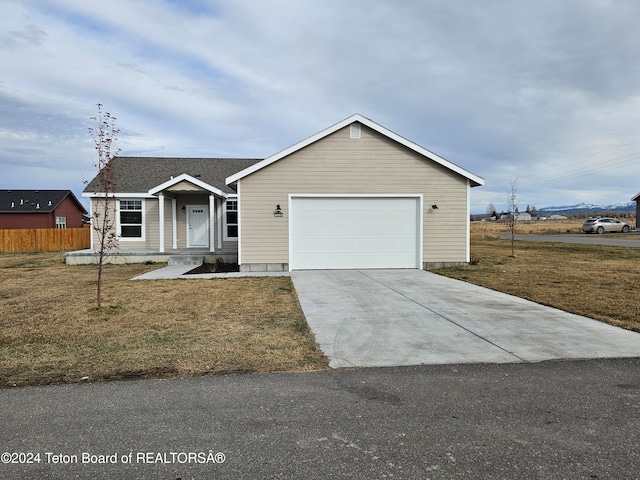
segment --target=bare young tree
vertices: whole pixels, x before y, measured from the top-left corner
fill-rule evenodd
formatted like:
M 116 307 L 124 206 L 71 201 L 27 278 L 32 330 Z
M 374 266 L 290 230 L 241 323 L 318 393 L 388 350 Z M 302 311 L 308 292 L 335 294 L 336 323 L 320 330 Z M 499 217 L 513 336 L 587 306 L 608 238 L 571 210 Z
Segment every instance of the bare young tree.
M 108 112 L 103 112 L 103 104 L 97 104 L 97 115 L 91 118 L 93 125 L 88 128 L 97 153 L 97 160 L 94 164 L 98 172 L 95 192 L 98 197 L 94 204 L 95 209 L 92 213 L 92 228 L 96 235 L 97 239 L 98 269 L 97 288 L 97 305 L 99 309 L 102 304 L 102 286 L 104 265 L 106 258 L 117 250 L 118 242 L 115 224 L 116 200 L 115 196 L 117 179 L 112 160 L 118 155 L 120 150 L 114 147 L 119 131 L 115 125 L 116 118 Z
M 515 234 L 518 210 L 517 197 L 517 186 L 518 176 L 516 173 L 510 182 L 510 189 L 508 193 L 507 200 L 508 215 L 507 226 L 511 243 L 511 256 L 515 258 Z

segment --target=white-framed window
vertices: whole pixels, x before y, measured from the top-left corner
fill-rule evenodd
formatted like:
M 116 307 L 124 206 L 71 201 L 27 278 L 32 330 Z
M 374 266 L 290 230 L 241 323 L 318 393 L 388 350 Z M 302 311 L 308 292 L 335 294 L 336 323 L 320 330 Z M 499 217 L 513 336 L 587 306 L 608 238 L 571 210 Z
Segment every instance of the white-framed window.
M 118 233 L 121 240 L 125 241 L 144 240 L 144 204 L 143 200 L 119 200 L 118 223 Z
M 60 228 L 63 229 L 67 228 L 67 221 L 66 217 L 62 217 L 56 216 L 55 222 L 56 220 L 56 228 Z
M 225 211 L 224 218 L 225 222 L 224 226 L 225 232 L 224 239 L 236 239 L 238 236 L 238 203 L 237 199 L 227 199 L 225 203 Z

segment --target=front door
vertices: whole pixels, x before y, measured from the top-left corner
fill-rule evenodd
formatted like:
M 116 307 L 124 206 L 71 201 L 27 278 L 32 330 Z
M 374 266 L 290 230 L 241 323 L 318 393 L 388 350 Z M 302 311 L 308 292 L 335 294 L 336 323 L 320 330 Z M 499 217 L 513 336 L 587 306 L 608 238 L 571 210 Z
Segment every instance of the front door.
M 208 216 L 208 208 L 205 204 L 204 206 L 188 206 L 187 215 L 187 247 L 209 247 Z

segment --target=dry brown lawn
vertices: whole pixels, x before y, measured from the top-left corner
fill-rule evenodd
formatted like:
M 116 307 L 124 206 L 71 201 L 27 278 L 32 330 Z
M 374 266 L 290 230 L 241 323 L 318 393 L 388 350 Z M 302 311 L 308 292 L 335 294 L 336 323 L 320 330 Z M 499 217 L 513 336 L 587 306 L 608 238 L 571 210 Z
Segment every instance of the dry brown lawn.
M 637 286 L 640 282 L 640 249 L 630 248 L 578 245 L 555 243 L 516 242 L 516 257 L 511 257 L 510 241 L 490 238 L 481 240 L 471 240 L 471 256 L 476 265 L 436 270 L 437 273 L 514 295 L 567 311 L 640 332 L 640 303 Z
M 327 368 L 327 362 L 318 351 L 301 309 L 291 281 L 289 277 L 139 281 L 128 279 L 162 265 L 129 265 L 107 266 L 105 272 L 103 309 L 95 308 L 96 266 L 66 266 L 60 253 L 36 253 L 32 254 L 0 254 L 0 386 L 30 385 L 135 378 L 178 376 L 241 372 L 297 371 Z

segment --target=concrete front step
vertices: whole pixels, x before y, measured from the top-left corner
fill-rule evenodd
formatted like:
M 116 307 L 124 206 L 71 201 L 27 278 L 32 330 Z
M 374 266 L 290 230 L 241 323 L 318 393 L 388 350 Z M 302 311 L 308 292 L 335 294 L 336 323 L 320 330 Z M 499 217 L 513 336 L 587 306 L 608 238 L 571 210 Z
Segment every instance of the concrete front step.
M 204 264 L 204 257 L 201 253 L 200 255 L 173 255 L 169 256 L 168 261 L 168 266 L 179 265 L 191 265 L 198 266 Z

